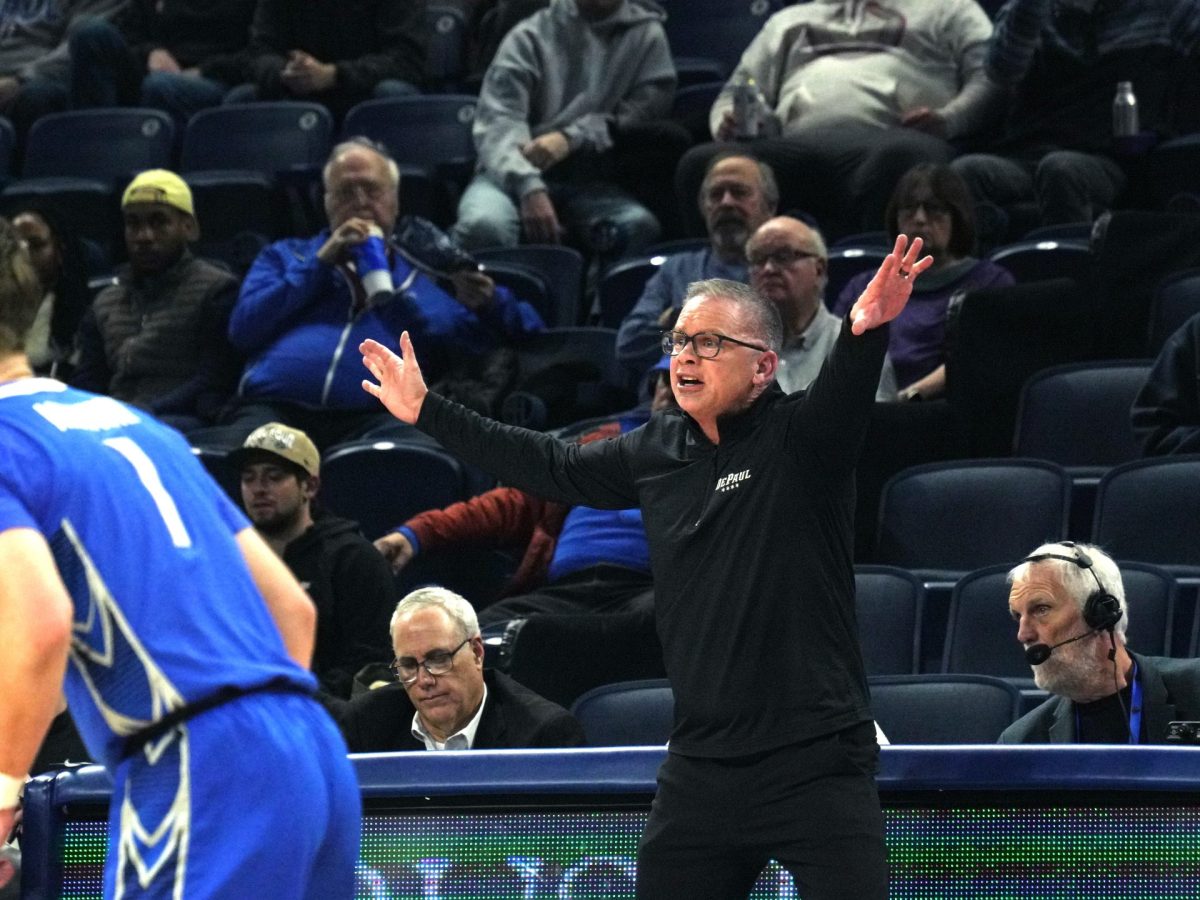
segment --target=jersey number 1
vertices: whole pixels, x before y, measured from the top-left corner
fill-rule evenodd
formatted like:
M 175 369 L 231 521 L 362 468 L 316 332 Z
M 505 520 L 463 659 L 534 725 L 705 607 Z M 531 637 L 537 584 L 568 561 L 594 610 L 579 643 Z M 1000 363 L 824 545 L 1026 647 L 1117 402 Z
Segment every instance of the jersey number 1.
M 116 437 L 104 440 L 103 444 L 119 453 L 132 465 L 138 477 L 153 500 L 170 534 L 173 544 L 180 548 L 192 547 L 190 536 L 179 513 L 177 505 L 164 486 L 158 471 L 152 460 L 136 442 L 127 437 Z

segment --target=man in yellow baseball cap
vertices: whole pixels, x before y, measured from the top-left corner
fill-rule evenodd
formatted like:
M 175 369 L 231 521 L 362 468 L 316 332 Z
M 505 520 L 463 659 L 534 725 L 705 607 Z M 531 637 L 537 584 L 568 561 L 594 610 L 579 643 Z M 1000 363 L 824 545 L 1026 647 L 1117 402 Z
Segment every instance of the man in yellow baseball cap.
M 125 229 L 125 240 L 131 266 L 137 272 L 148 274 L 164 271 L 180 259 L 190 242 L 199 238 L 191 190 L 179 175 L 164 169 L 155 169 L 141 172 L 130 183 L 123 194 L 121 206 Z
M 191 191 L 183 179 L 173 172 L 157 168 L 139 173 L 126 188 L 121 201 L 128 266 L 118 268 L 116 283 L 101 291 L 80 326 L 81 360 L 71 383 L 84 389 L 107 394 L 147 410 L 185 432 L 210 424 L 233 390 L 241 368 L 226 336 L 229 311 L 236 296 L 237 281 L 227 270 L 191 255 L 189 244 L 200 236 Z

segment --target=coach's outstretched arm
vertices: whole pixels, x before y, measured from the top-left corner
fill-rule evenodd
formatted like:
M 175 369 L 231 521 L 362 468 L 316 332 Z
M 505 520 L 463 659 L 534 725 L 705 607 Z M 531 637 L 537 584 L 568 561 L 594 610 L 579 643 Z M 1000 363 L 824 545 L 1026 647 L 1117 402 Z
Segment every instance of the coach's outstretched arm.
M 45 539 L 33 529 L 13 528 L 0 532 L 0 843 L 6 841 L 11 831 L 18 806 L 16 792 L 23 782 L 55 714 L 61 694 L 71 636 L 72 605 Z
M 362 385 L 365 390 L 380 400 L 387 409 L 402 422 L 415 425 L 428 390 L 415 355 L 408 331 L 404 331 L 400 338 L 402 357 L 374 340 L 365 340 L 359 347 L 364 364 L 378 383 L 363 379 Z

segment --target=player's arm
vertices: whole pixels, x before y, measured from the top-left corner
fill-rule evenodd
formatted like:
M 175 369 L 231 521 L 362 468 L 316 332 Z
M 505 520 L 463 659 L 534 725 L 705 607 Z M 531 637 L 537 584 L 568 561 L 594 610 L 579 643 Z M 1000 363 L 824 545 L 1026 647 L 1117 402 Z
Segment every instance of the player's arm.
M 12 528 L 0 532 L 0 776 L 0 825 L 12 824 L 4 815 L 16 806 L 9 794 L 15 778 L 23 782 L 57 710 L 71 637 L 72 606 L 48 546 L 41 534 L 30 528 Z M 0 828 L 0 841 L 7 837 L 7 827 Z
M 316 611 L 311 600 L 284 563 L 271 550 L 251 526 L 238 533 L 237 541 L 259 591 L 262 595 L 281 634 L 288 654 L 296 663 L 306 670 L 310 668 L 315 641 Z

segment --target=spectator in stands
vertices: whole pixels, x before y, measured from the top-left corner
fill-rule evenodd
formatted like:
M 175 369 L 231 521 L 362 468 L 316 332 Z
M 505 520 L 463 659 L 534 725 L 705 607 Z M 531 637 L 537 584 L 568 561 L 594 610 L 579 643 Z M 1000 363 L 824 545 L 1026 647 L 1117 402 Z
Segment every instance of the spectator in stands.
M 530 243 L 558 243 L 566 234 L 579 246 L 613 255 L 642 248 L 658 237 L 661 225 L 646 207 L 619 184 L 628 174 L 616 160 L 649 165 L 638 156 L 656 154 L 672 132 L 664 120 L 670 107 L 677 78 L 662 24 L 662 9 L 636 0 L 553 0 L 550 6 L 517 24 L 503 40 L 482 84 L 473 130 L 478 154 L 477 173 L 460 200 L 455 233 L 468 248 L 516 245 L 522 237 Z M 678 139 L 680 152 L 685 144 L 680 131 Z
M 102 290 L 80 323 L 80 363 L 70 382 L 75 386 L 109 395 L 145 409 L 180 430 L 188 431 L 210 423 L 232 393 L 238 373 L 238 361 L 225 335 L 237 288 L 237 280 L 224 269 L 192 256 L 188 245 L 200 236 L 191 193 L 185 182 L 173 172 L 159 169 L 140 172 L 126 188 L 121 204 L 129 263 L 118 271 L 116 284 Z
M 39 4 L 5 4 L 0 15 L 0 114 L 11 120 L 21 147 L 33 122 L 43 114 L 65 110 L 70 104 L 70 63 L 68 31 L 77 20 L 91 16 L 110 16 L 124 5 L 127 0 L 48 0 Z
M 653 614 L 653 588 L 645 533 L 640 509 L 603 510 L 546 501 L 515 488 L 501 487 L 446 508 L 421 513 L 374 543 L 398 574 L 418 553 L 468 546 L 520 551 L 520 565 L 504 590 L 504 598 L 480 611 L 479 620 L 483 627 L 534 614 L 627 613 Z M 669 366 L 660 361 L 651 373 L 653 399 L 648 409 L 635 410 L 582 436 L 580 444 L 615 436 L 645 423 L 648 415 L 675 405 L 669 382 Z
M 394 292 L 369 299 L 355 268 L 355 248 L 366 240 L 373 225 L 391 237 L 399 211 L 399 171 L 382 146 L 358 137 L 335 147 L 324 170 L 325 208 L 331 227 L 308 239 L 283 239 L 262 250 L 247 275 L 230 322 L 230 339 L 248 358 L 236 406 L 226 418 L 226 426 L 205 440 L 237 447 L 249 432 L 266 422 L 277 421 L 302 429 L 321 447 L 362 436 L 374 428 L 396 424 L 362 392 L 360 363 L 351 350 L 368 336 L 394 347 L 402 331 L 419 334 L 432 352 L 434 378 L 447 374 L 461 358 L 476 359 L 507 342 L 542 329 L 543 323 L 534 309 L 475 269 L 451 274 L 453 297 L 427 276 L 404 247 L 389 240 L 387 250 Z
M 308 0 L 299 4 L 292 0 L 258 0 L 251 31 L 248 74 L 251 84 L 237 88 L 231 100 L 242 102 L 253 100 L 301 99 L 323 103 L 339 118 L 354 105 L 367 99 L 413 95 L 424 81 L 428 36 L 424 0 Z
M 1133 81 L 1142 130 L 1170 134 L 1174 109 L 1195 89 L 1195 56 L 1200 43 L 1200 6 L 1188 0 L 1010 0 L 997 14 L 995 33 L 986 58 L 987 77 L 1006 91 L 1012 103 L 997 153 L 966 155 L 953 163 L 977 198 L 1004 207 L 1036 201 L 1043 224 L 1090 221 L 1114 204 L 1127 181 L 1119 146 L 1114 142 L 1111 109 L 1118 81 Z M 1180 76 L 1192 69 L 1191 79 Z
M 797 218 L 781 216 L 769 220 L 757 229 L 746 244 L 750 283 L 755 290 L 778 308 L 783 326 L 783 339 L 775 379 L 785 393 L 806 390 L 820 372 L 841 331 L 842 319 L 830 313 L 824 303 L 828 255 L 822 234 Z M 878 399 L 889 399 L 894 390 L 894 376 L 889 363 L 885 360 Z
M 920 237 L 935 262 L 914 291 L 902 314 L 890 324 L 889 353 L 899 391 L 891 399 L 910 401 L 942 397 L 946 389 L 946 323 L 949 312 L 970 291 L 1014 284 L 1012 275 L 999 264 L 973 256 L 976 242 L 974 207 L 966 183 L 947 165 L 920 164 L 904 174 L 891 197 L 885 215 L 885 225 L 892 241 L 899 233 Z M 837 316 L 844 316 L 868 284 L 872 273 L 863 273 L 848 281 L 832 309 Z
M 1111 558 L 1095 547 L 1064 542 L 1044 544 L 1010 572 L 1009 608 L 1027 656 L 1045 660 L 1038 664 L 1031 658 L 1036 685 L 1054 696 L 1007 728 L 1000 737 L 1001 743 L 1165 743 L 1169 720 L 1200 720 L 1200 660 L 1149 657 L 1130 652 L 1125 643 L 1128 609 L 1120 570 Z
M 26 340 L 26 352 L 36 373 L 67 380 L 79 359 L 77 336 L 80 322 L 90 303 L 83 247 L 77 235 L 58 213 L 49 207 L 37 205 L 17 208 L 11 216 L 12 225 L 25 244 L 43 290 L 43 301 L 33 326 Z
M 619 360 L 636 373 L 644 372 L 661 354 L 661 316 L 665 310 L 680 307 L 688 285 L 696 281 L 717 278 L 746 282 L 745 243 L 758 227 L 775 213 L 778 202 L 778 188 L 772 168 L 740 149 L 716 154 L 709 162 L 697 198 L 697 203 L 708 233 L 710 247 L 670 255 L 649 280 L 636 304 L 622 322 L 617 335 L 617 355 Z
M 585 743 L 581 726 L 568 712 L 497 671 L 483 669 L 484 648 L 476 616 L 471 604 L 459 595 L 440 587 L 425 587 L 408 594 L 397 606 L 389 625 L 395 657 L 392 667 L 400 682 L 357 695 L 349 704 L 334 708 L 351 752 L 383 752 L 401 750 L 452 750 L 569 747 Z
M 285 563 L 313 601 L 317 611 L 316 642 L 311 666 L 323 689 L 334 696 L 349 698 L 355 673 L 366 664 L 385 658 L 388 651 L 382 632 L 396 601 L 395 585 L 389 570 L 355 522 L 315 509 L 320 483 L 320 454 L 306 433 L 272 422 L 254 431 L 241 448 L 230 453 L 229 462 L 239 472 L 242 500 L 246 514 L 265 541 Z
M 74 29 L 71 37 L 72 95 L 75 107 L 144 106 L 170 112 L 181 129 L 194 112 L 221 104 L 226 93 L 240 82 L 255 0 L 128 0 L 124 8 L 110 20 L 90 18 Z
M 682 159 L 676 178 L 680 203 L 689 203 L 708 158 L 737 137 L 733 113 L 737 83 L 752 78 L 763 97 L 769 136 L 751 139 L 754 154 L 771 164 L 779 178 L 783 207 L 799 206 L 817 217 L 828 237 L 877 228 L 887 199 L 900 176 L 917 162 L 948 162 L 955 154 L 947 141 L 975 131 L 986 112 L 987 84 L 981 69 L 992 24 L 976 0 L 886 0 L 876 3 L 825 0 L 788 6 L 770 17 L 748 48 L 710 113 L 711 134 L 720 143 L 697 146 Z
M 1132 426 L 1146 456 L 1200 452 L 1200 314 L 1192 317 L 1165 342 L 1149 375 L 1132 406 Z

